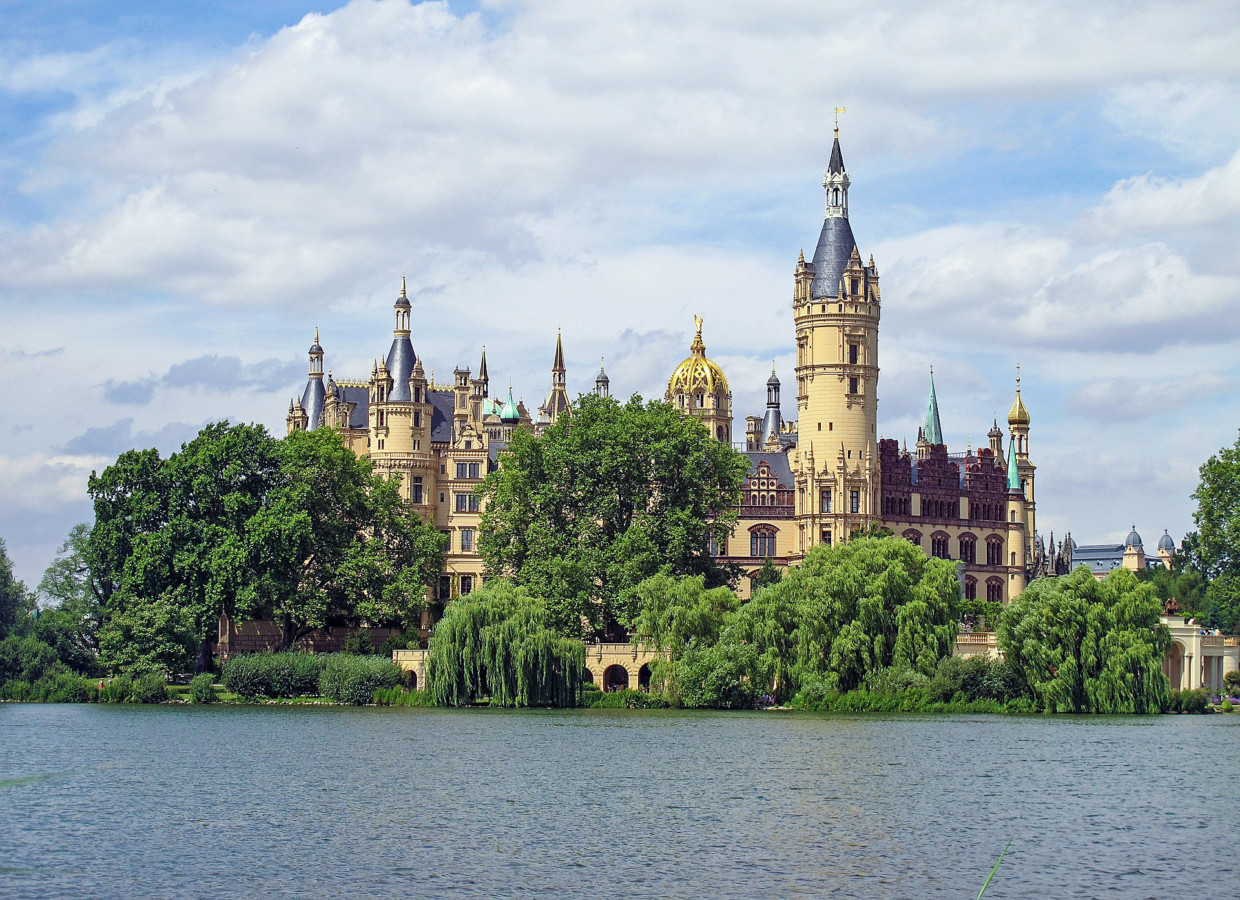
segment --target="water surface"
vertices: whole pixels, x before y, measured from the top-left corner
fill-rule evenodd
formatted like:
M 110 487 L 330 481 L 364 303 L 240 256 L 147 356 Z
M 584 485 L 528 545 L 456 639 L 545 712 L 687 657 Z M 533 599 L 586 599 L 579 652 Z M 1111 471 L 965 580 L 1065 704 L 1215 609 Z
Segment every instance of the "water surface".
M 290 707 L 0 706 L 0 897 L 606 897 L 611 898 L 974 897 L 1009 836 L 1013 847 L 985 897 L 1240 897 L 1235 859 L 1236 804 L 1240 797 L 1240 716 L 1125 718 L 905 716 L 619 711 L 516 712 Z

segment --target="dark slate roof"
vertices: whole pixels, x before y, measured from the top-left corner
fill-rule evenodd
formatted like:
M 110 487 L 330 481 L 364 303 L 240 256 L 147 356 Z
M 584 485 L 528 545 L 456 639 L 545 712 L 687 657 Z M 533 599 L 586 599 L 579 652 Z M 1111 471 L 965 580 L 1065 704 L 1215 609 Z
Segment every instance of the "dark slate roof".
M 427 397 L 432 405 L 431 441 L 447 443 L 452 441 L 452 424 L 455 400 L 453 391 L 427 390 Z
M 301 405 L 308 418 L 307 430 L 314 430 L 318 428 L 325 404 L 325 390 L 322 378 L 309 378 L 301 400 Z
M 829 174 L 837 174 L 844 171 L 844 165 L 842 159 L 842 155 L 838 138 L 834 138 L 828 169 Z
M 762 435 L 762 441 L 765 446 L 772 434 L 778 436 L 782 427 L 782 416 L 778 407 L 768 407 L 763 418 Z
M 488 454 L 492 469 L 497 468 L 499 455 L 508 448 L 507 442 L 492 440 L 488 446 Z
M 816 300 L 824 298 L 833 299 L 838 296 L 839 283 L 856 243 L 847 218 L 841 217 L 827 217 L 824 222 L 813 258 L 814 278 L 811 287 L 812 298 Z
M 1072 550 L 1073 565 L 1087 565 L 1093 573 L 1106 573 L 1122 565 L 1124 549 L 1123 544 L 1110 544 L 1106 545 L 1079 545 Z
M 1157 546 L 1159 550 L 1167 550 L 1174 551 L 1175 549 L 1174 539 L 1170 538 L 1169 533 L 1165 530 L 1163 536 L 1159 538 Z
M 750 461 L 749 476 L 754 475 L 758 464 L 763 461 L 769 464 L 771 472 L 776 478 L 782 487 L 791 488 L 796 485 L 790 467 L 788 455 L 782 452 L 747 451 L 746 455 Z
M 339 389 L 343 392 L 343 399 L 348 403 L 354 404 L 349 418 L 349 429 L 368 429 L 369 425 L 368 415 L 369 397 L 369 388 L 364 386 L 345 386 Z
M 409 385 L 409 381 L 415 362 L 415 354 L 411 342 L 407 336 L 394 337 L 394 339 L 386 359 L 386 366 L 393 381 L 393 384 L 389 399 L 393 401 L 411 401 L 411 397 Z

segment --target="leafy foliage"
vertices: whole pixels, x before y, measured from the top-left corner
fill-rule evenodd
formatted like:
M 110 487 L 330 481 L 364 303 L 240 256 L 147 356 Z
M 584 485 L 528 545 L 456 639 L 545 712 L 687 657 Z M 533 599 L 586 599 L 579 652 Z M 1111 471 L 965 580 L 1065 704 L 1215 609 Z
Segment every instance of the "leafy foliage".
M 522 430 L 515 433 L 497 471 L 490 474 L 480 489 L 485 500 L 480 547 L 490 573 L 510 576 L 545 602 L 551 626 L 568 637 L 596 631 L 631 621 L 638 609 L 630 588 L 664 569 L 672 575 L 703 575 L 712 585 L 726 578 L 708 552 L 709 530 L 734 523 L 747 460 L 715 438 L 699 423 L 661 402 L 644 403 L 636 396 L 623 406 L 614 399 L 585 395 L 541 437 Z
M 23 630 L 33 609 L 33 604 L 23 583 L 14 577 L 12 565 L 3 538 L 0 538 L 0 641 Z
M 104 618 L 104 607 L 93 583 L 87 559 L 90 527 L 82 522 L 73 527 L 39 584 L 37 594 L 41 609 L 35 627 L 36 636 L 54 648 L 62 661 L 77 672 L 92 675 L 101 674 L 99 634 Z
M 364 705 L 374 702 L 376 692 L 401 686 L 404 674 L 391 660 L 373 656 L 359 656 L 351 654 L 334 654 L 328 657 L 319 680 L 319 693 L 324 697 L 335 702 L 357 705 Z
M 1201 560 L 1206 574 L 1212 578 L 1221 575 L 1240 577 L 1240 437 L 1234 446 L 1223 448 L 1200 468 L 1200 483 L 1193 495 L 1198 504 L 1194 519 L 1197 526 Z
M 209 673 L 201 673 L 191 680 L 189 687 L 189 694 L 193 703 L 201 705 L 214 703 L 217 699 L 214 686 L 215 676 Z
M 474 592 L 451 603 L 430 638 L 427 668 L 428 688 L 438 706 L 463 706 L 485 698 L 493 705 L 511 707 L 551 706 L 570 707 L 579 704 L 585 647 L 577 640 L 560 637 L 551 627 L 551 618 L 544 603 L 506 579 L 492 579 Z
M 127 596 L 124 606 L 114 610 L 100 633 L 100 660 L 106 671 L 121 672 L 136 677 L 153 674 L 163 678 L 171 674 L 191 671 L 199 644 L 191 613 L 166 594 L 149 601 Z M 119 605 L 122 594 L 113 596 L 113 603 Z
M 228 690 L 249 701 L 260 697 L 285 698 L 314 695 L 319 691 L 320 678 L 326 665 L 327 657 L 299 651 L 287 651 L 276 653 L 243 654 L 232 657 L 224 664 L 221 674 L 221 681 Z
M 1161 608 L 1150 585 L 1140 583 L 1130 571 L 1116 569 L 1101 583 L 1083 566 L 1063 577 L 1036 580 L 1005 609 L 997 636 L 1005 656 L 1042 710 L 1059 713 L 1155 713 L 1167 708 L 1168 683 L 1160 664 L 1171 637 L 1159 620 Z

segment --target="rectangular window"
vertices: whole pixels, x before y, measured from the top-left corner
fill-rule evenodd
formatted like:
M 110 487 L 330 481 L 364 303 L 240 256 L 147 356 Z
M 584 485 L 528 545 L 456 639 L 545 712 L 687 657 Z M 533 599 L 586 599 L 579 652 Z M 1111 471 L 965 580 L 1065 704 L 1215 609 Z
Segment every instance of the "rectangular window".
M 460 530 L 460 548 L 462 552 L 472 552 L 474 545 L 474 529 L 466 528 Z
M 858 394 L 858 378 L 855 376 L 850 376 L 849 381 L 849 394 Z
M 413 504 L 421 504 L 423 501 L 423 478 L 420 476 L 413 476 L 411 480 L 411 495 L 410 499 Z
M 461 479 L 465 479 L 467 476 L 467 463 L 456 463 L 456 478 Z
M 377 447 L 380 451 L 384 449 L 384 438 L 378 438 L 377 443 Z
M 823 529 L 821 533 L 821 543 L 828 546 L 832 546 L 832 531 L 829 529 Z
M 441 575 L 438 580 L 438 598 L 444 600 L 451 598 L 451 577 L 446 575 Z
M 832 494 L 831 490 L 822 490 L 820 497 L 820 513 L 832 513 Z
M 460 578 L 460 592 L 462 596 L 464 596 L 472 592 L 473 582 L 473 576 L 467 575 L 462 575 Z
M 466 397 L 464 393 L 458 393 L 457 398 L 458 402 L 456 403 L 458 408 L 464 409 L 466 404 Z
M 466 512 L 469 495 L 465 493 L 455 493 L 455 512 Z
M 421 414 L 418 410 L 413 413 L 413 427 L 421 427 Z
M 850 491 L 850 496 L 849 500 L 850 506 L 850 512 L 855 514 L 859 512 L 859 490 L 854 489 Z
M 858 362 L 858 344 L 849 344 L 849 363 L 855 366 Z

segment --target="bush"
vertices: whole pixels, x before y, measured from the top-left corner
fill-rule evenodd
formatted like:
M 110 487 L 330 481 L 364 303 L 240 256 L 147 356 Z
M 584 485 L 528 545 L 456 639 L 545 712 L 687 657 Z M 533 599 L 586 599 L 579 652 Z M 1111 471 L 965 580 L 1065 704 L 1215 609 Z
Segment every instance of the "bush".
M 1181 712 L 1188 714 L 1198 714 L 1207 712 L 1209 707 L 1209 694 L 1204 688 L 1179 691 L 1179 708 Z
M 44 702 L 57 703 L 85 703 L 97 701 L 99 692 L 94 680 L 81 677 L 71 673 L 60 673 L 53 678 L 45 680 L 39 684 L 46 684 L 46 688 L 42 692 L 40 699 Z
M 214 676 L 209 673 L 203 673 L 191 680 L 189 687 L 189 695 L 194 704 L 209 704 L 215 702 L 216 698 L 214 687 Z
M 374 692 L 373 703 L 378 706 L 411 707 L 428 707 L 433 705 L 433 699 L 428 691 L 418 691 L 400 687 L 393 687 L 389 688 L 380 688 Z
M 133 686 L 133 681 L 128 675 L 121 675 L 105 681 L 103 689 L 99 693 L 99 702 L 112 703 L 122 703 L 129 702 Z
M 409 630 L 402 633 L 396 633 L 388 637 L 378 649 L 378 655 L 390 657 L 395 650 L 414 649 L 420 647 L 420 632 Z
M 29 702 L 31 699 L 32 686 L 27 682 L 19 680 L 10 680 L 0 685 L 0 699 L 23 702 Z
M 147 674 L 133 681 L 130 697 L 130 702 L 145 704 L 165 702 L 168 698 L 166 681 L 164 677 L 156 674 Z
M 1240 670 L 1227 672 L 1224 676 L 1223 680 L 1224 686 L 1228 693 L 1232 695 L 1240 695 Z
M 1234 707 L 1230 699 L 1224 699 L 1221 705 L 1221 712 L 1228 713 L 1232 712 Z
M 813 711 L 829 710 L 834 702 L 839 696 L 839 692 L 825 683 L 821 678 L 811 677 L 804 682 L 801 689 L 791 700 L 791 705 L 796 708 Z
M 245 699 L 251 700 L 261 697 L 286 698 L 316 694 L 326 657 L 299 651 L 289 652 L 240 655 L 227 661 L 222 669 L 221 680 L 225 687 Z
M 346 636 L 341 652 L 357 655 L 375 655 L 375 648 L 368 631 L 363 629 L 356 629 Z
M 401 685 L 403 681 L 403 672 L 389 659 L 372 656 L 359 656 L 341 653 L 329 656 L 319 680 L 319 694 L 335 702 L 357 705 L 364 705 L 373 702 L 376 691 Z

